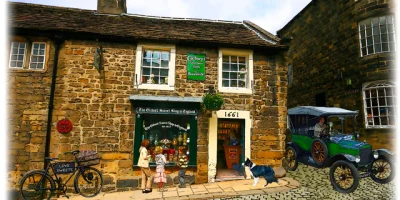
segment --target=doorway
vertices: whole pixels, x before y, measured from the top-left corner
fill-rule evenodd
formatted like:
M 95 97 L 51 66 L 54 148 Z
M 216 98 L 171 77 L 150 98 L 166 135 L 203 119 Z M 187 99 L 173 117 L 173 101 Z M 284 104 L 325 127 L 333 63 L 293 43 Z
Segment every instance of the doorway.
M 217 126 L 217 150 L 216 181 L 220 181 L 240 179 L 244 179 L 244 167 L 240 164 L 244 162 L 245 154 L 245 119 L 218 119 Z

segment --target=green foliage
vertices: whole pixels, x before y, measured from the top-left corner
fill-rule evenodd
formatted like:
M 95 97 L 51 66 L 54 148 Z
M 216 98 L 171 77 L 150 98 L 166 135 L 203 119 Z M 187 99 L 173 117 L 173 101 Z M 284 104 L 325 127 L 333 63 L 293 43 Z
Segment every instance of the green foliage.
M 203 98 L 203 106 L 208 110 L 220 110 L 224 102 L 224 100 L 222 96 L 218 94 L 209 94 L 207 93 Z

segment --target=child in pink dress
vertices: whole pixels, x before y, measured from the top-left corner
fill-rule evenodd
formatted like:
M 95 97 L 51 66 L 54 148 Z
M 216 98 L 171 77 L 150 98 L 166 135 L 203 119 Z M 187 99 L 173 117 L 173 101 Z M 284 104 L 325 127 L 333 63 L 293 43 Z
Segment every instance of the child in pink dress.
M 162 148 L 160 147 L 156 147 L 155 151 L 156 157 L 155 155 L 156 167 L 156 173 L 154 178 L 154 182 L 157 183 L 158 183 L 159 189 L 159 191 L 167 191 L 163 189 L 163 183 L 164 183 L 168 182 L 166 180 L 165 167 L 164 167 L 168 162 L 165 157 L 162 153 Z

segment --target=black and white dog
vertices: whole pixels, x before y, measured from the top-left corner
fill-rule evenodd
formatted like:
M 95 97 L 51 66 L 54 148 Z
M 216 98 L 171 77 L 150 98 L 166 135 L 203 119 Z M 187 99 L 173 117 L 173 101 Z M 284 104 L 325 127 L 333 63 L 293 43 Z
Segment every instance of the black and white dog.
M 266 180 L 266 184 L 262 186 L 266 187 L 269 183 L 275 182 L 279 182 L 278 181 L 275 177 L 275 173 L 272 167 L 268 166 L 261 166 L 263 165 L 258 166 L 251 161 L 247 158 L 244 164 L 242 164 L 246 167 L 249 167 L 250 173 L 254 178 L 254 182 L 253 186 L 256 186 L 261 176 L 265 178 Z

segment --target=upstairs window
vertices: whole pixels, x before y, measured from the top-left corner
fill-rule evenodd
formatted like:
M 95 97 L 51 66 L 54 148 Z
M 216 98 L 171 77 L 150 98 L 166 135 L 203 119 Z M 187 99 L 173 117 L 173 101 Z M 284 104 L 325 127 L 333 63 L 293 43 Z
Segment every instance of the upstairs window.
M 361 56 L 371 55 L 372 54 L 384 52 L 391 52 L 396 51 L 395 33 L 394 20 L 394 16 L 384 16 L 372 18 L 359 22 L 359 36 L 360 40 Z
M 253 53 L 251 50 L 229 49 L 219 49 L 218 74 L 218 84 L 219 92 L 228 93 L 235 93 L 252 94 L 253 72 Z
M 394 84 L 389 82 L 377 82 L 375 83 L 370 83 L 364 84 L 363 92 L 364 102 L 364 114 L 365 118 L 366 128 L 390 128 L 395 127 L 396 98 L 395 92 L 396 88 Z
M 147 45 L 139 44 L 136 50 L 136 54 L 135 81 L 134 85 L 141 89 L 168 90 L 174 90 L 175 76 L 175 60 L 176 56 L 175 51 L 175 46 L 171 45 Z
M 10 49 L 9 68 L 16 69 L 20 69 L 25 70 L 23 69 L 41 70 L 45 69 L 47 50 L 46 51 L 47 46 L 47 42 L 37 42 L 19 41 L 11 42 Z

